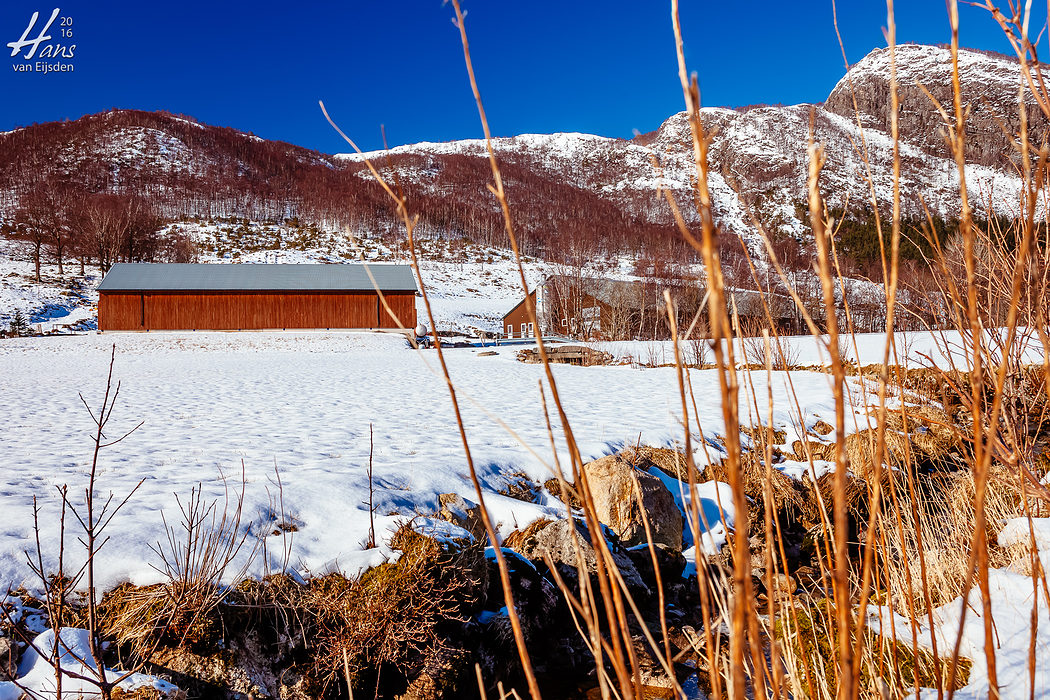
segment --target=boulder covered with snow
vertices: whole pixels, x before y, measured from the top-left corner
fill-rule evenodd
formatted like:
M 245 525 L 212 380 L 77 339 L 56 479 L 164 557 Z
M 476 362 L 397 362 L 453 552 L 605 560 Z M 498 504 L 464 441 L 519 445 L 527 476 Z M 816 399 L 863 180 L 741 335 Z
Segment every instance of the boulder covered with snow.
M 583 465 L 600 523 L 610 528 L 627 547 L 647 543 L 646 521 L 653 542 L 677 550 L 682 548 L 683 516 L 672 494 L 658 477 L 639 469 L 619 455 L 610 455 Z

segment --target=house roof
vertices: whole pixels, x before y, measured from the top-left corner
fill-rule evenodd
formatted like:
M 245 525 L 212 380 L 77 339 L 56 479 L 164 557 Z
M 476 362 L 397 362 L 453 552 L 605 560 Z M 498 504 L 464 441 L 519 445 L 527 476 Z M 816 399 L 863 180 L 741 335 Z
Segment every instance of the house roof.
M 144 263 L 123 263 L 112 266 L 98 287 L 100 292 L 143 291 L 236 291 L 333 292 L 374 291 L 376 287 L 385 292 L 415 292 L 417 288 L 411 267 L 407 265 L 373 264 L 202 264 L 183 263 L 167 264 Z M 369 270 L 375 282 L 369 276 Z
M 638 280 L 622 280 L 594 277 L 577 277 L 566 275 L 550 275 L 542 282 L 544 286 L 553 288 L 556 292 L 574 290 L 584 293 L 603 303 L 613 306 L 620 305 L 627 305 L 635 307 L 645 306 L 649 307 L 662 306 L 664 302 L 659 294 L 647 299 L 644 283 Z
M 516 305 L 503 315 L 504 321 L 510 316 L 523 307 L 526 303 L 527 297 L 526 297 L 519 301 Z M 535 295 L 536 291 L 534 288 L 533 290 L 529 292 L 528 296 L 531 297 Z M 536 311 L 539 313 L 539 310 Z

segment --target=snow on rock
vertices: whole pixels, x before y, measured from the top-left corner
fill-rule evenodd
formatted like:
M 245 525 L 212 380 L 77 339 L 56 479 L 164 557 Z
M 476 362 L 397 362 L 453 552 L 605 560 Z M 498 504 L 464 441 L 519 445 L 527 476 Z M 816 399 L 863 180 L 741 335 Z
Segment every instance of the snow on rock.
M 93 659 L 90 648 L 90 636 L 87 630 L 67 627 L 60 630 L 58 637 L 60 662 L 56 664 L 54 660 L 55 634 L 54 630 L 47 630 L 36 636 L 19 664 L 17 682 L 0 681 L 0 700 L 18 700 L 25 690 L 31 697 L 47 697 L 56 695 L 56 665 L 60 666 L 63 672 L 62 685 L 62 695 L 86 699 L 102 697 L 96 684 L 78 677 L 96 678 L 98 666 Z M 119 683 L 119 687 L 127 691 L 143 688 L 153 688 L 164 698 L 186 697 L 175 685 L 154 676 L 134 672 Z M 123 676 L 125 672 L 106 668 L 107 680 L 111 682 Z
M 696 534 L 700 534 L 701 550 L 708 555 L 716 555 L 726 542 L 728 533 L 733 530 L 735 519 L 735 510 L 733 506 L 733 494 L 731 486 L 721 482 L 709 481 L 697 484 L 694 492 L 690 492 L 689 485 L 669 475 L 656 467 L 651 467 L 649 471 L 660 479 L 671 494 L 685 518 L 684 540 L 688 550 L 692 550 L 696 540 Z M 697 533 L 693 532 L 692 513 L 694 497 L 697 501 L 698 525 Z
M 1026 518 L 1014 518 L 1006 521 L 998 537 L 998 543 L 1003 547 L 1018 544 L 1029 545 L 1033 530 L 1035 537 L 1035 543 L 1038 550 L 1050 550 L 1050 518 L 1034 518 L 1030 521 Z

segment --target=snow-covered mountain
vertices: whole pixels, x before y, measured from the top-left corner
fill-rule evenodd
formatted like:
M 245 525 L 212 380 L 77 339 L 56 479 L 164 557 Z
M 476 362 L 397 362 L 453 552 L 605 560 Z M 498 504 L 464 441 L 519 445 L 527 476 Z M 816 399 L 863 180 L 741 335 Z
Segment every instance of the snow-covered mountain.
M 329 155 L 164 113 L 113 111 L 72 121 L 36 125 L 0 135 L 0 217 L 11 212 L 28 180 L 46 176 L 74 182 L 91 192 L 103 189 L 138 190 L 162 201 L 164 213 L 206 217 L 238 215 L 264 221 L 292 216 L 369 231 L 396 227 L 395 212 L 361 161 L 369 156 L 401 184 L 424 232 L 461 236 L 489 244 L 502 240 L 502 220 L 486 185 L 491 180 L 482 140 L 413 144 L 381 153 Z M 717 219 L 724 229 L 753 241 L 756 221 L 772 232 L 803 238 L 809 128 L 828 156 L 822 182 L 830 206 L 855 212 L 871 211 L 872 189 L 883 211 L 888 210 L 892 180 L 892 146 L 888 125 L 889 49 L 876 49 L 849 70 L 823 104 L 703 110 L 702 118 L 710 137 L 711 188 Z M 573 240 L 585 253 L 633 250 L 664 237 L 676 237 L 669 206 L 657 192 L 662 186 L 674 193 L 684 212 L 695 221 L 691 192 L 695 175 L 686 115 L 671 115 L 656 132 L 628 140 L 573 133 L 497 138 L 495 145 L 521 236 L 537 255 Z M 920 217 L 924 203 L 944 221 L 958 216 L 958 173 L 943 138 L 942 119 L 927 91 L 951 112 L 951 58 L 947 48 L 905 44 L 897 48 L 904 211 L 908 216 Z M 1021 73 L 1019 64 L 1005 56 L 964 50 L 959 57 L 962 94 L 968 108 L 967 182 L 977 207 L 1008 215 L 1016 210 L 1019 187 L 1010 140 L 1020 127 L 1017 106 Z M 1031 129 L 1038 139 L 1047 124 L 1029 94 L 1025 97 Z
M 725 230 L 749 237 L 756 221 L 770 229 L 795 236 L 802 232 L 806 193 L 807 149 L 812 124 L 814 139 L 824 146 L 827 160 L 822 180 L 824 194 L 831 206 L 846 209 L 870 208 L 873 189 L 881 207 L 886 207 L 892 198 L 892 142 L 889 131 L 890 50 L 877 48 L 849 70 L 823 104 L 757 107 L 746 109 L 703 108 L 702 121 L 712 139 L 710 150 L 710 183 L 717 218 Z M 669 223 L 670 211 L 656 196 L 657 186 L 669 187 L 687 212 L 694 173 L 688 118 L 684 112 L 672 116 L 655 132 L 629 141 L 572 133 L 496 139 L 494 146 L 499 158 L 568 182 L 613 202 L 635 216 L 657 223 Z M 952 113 L 951 55 L 947 48 L 904 44 L 897 49 L 902 170 L 902 196 L 906 215 L 921 216 L 923 201 L 941 218 L 950 219 L 959 215 L 959 174 L 944 138 L 943 120 L 927 91 Z M 967 121 L 967 183 L 979 209 L 989 206 L 1001 215 L 1015 212 L 1020 185 L 1008 136 L 1021 128 L 1018 113 L 1019 64 L 1006 56 L 965 50 L 960 53 L 961 93 L 970 112 Z M 449 156 L 486 157 L 484 141 L 467 140 L 447 143 L 421 143 L 378 153 L 336 155 L 336 159 L 351 163 L 389 157 L 405 180 L 426 183 Z M 1030 93 L 1025 96 L 1030 128 L 1036 134 L 1044 133 L 1047 125 Z

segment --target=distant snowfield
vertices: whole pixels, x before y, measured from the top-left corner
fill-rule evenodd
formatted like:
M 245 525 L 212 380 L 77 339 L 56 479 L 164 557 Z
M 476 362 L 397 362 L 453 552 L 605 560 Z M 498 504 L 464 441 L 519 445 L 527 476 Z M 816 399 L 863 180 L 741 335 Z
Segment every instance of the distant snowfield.
M 69 289 L 57 273 L 57 266 L 45 262 L 42 266 L 43 283 L 36 283 L 33 278 L 33 266 L 16 244 L 10 241 L 0 239 L 0 328 L 6 329 L 16 311 L 21 312 L 27 322 L 46 333 L 64 326 L 78 326 L 91 329 L 96 327 L 98 293 L 93 289 L 101 279 L 101 275 L 91 274 L 81 289 Z M 66 266 L 67 280 L 72 281 L 72 272 L 79 271 L 78 265 L 70 261 Z
M 897 331 L 894 335 L 894 347 L 889 354 L 889 365 L 902 365 L 910 368 L 935 367 L 946 369 L 969 370 L 972 360 L 972 347 L 958 331 Z M 675 360 L 673 341 L 611 341 L 591 344 L 620 360 L 652 365 L 674 364 Z M 795 366 L 827 366 L 831 363 L 826 336 L 783 336 L 780 340 L 789 364 Z M 842 359 L 864 366 L 883 363 L 886 356 L 886 333 L 842 334 Z M 765 364 L 763 341 L 760 337 L 734 340 L 735 360 L 738 364 Z M 1042 363 L 1043 347 L 1034 331 L 1020 327 L 1017 332 L 1015 344 L 1024 347 L 1024 362 Z M 1005 339 L 1006 329 L 985 330 L 986 347 L 994 359 L 999 360 L 997 337 Z M 679 347 L 685 363 L 694 363 L 696 341 L 683 341 Z M 705 362 L 713 362 L 713 352 L 705 347 Z M 774 348 L 774 360 L 780 356 Z

